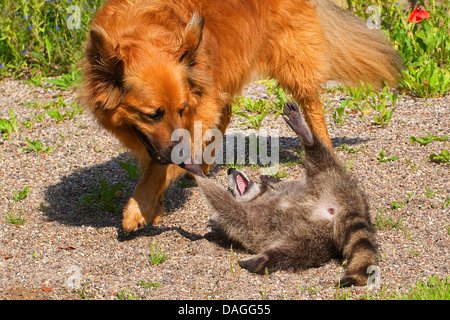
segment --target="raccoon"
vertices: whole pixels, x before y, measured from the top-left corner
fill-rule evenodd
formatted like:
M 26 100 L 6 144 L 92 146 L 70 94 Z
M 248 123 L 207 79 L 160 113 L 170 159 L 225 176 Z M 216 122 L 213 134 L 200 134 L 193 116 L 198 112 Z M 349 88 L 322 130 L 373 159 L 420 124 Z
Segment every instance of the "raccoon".
M 369 213 L 369 209 L 364 192 L 358 187 L 358 182 L 339 162 L 333 152 L 313 134 L 305 122 L 296 104 L 288 102 L 284 108 L 285 120 L 298 136 L 304 147 L 306 157 L 305 161 L 306 177 L 302 180 L 282 180 L 267 176 L 261 176 L 259 184 L 253 181 L 240 171 L 235 169 L 228 169 L 228 186 L 226 190 L 205 177 L 199 168 L 194 165 L 189 165 L 185 168 L 196 175 L 196 180 L 206 198 L 214 210 L 210 219 L 211 223 L 222 231 L 230 239 L 239 243 L 250 252 L 256 254 L 249 258 L 238 260 L 239 265 L 251 272 L 264 273 L 266 269 L 270 272 L 282 269 L 295 270 L 320 266 L 332 259 L 339 258 L 346 259 L 345 272 L 338 284 L 342 286 L 358 285 L 362 286 L 367 284 L 367 268 L 378 263 L 377 244 Z

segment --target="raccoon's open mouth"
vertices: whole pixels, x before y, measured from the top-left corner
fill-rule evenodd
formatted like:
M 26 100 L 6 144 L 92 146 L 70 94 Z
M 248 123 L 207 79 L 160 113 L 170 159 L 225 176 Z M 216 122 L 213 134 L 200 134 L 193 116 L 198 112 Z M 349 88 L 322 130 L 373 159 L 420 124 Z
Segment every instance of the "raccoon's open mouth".
M 168 160 L 164 157 L 163 157 L 158 153 L 156 148 L 147 136 L 140 131 L 140 130 L 135 127 L 133 127 L 136 134 L 140 140 L 146 148 L 147 152 L 152 159 L 156 162 L 161 165 L 167 165 L 173 163 L 169 160 Z
M 233 168 L 230 168 L 227 172 L 227 174 L 233 178 L 234 185 L 233 188 L 234 189 L 239 193 L 239 197 L 245 194 L 251 182 L 244 174 L 237 170 Z M 232 189 L 229 186 L 229 190 Z
M 242 174 L 237 174 L 235 178 L 236 185 L 239 192 L 241 196 L 245 193 L 249 182 Z

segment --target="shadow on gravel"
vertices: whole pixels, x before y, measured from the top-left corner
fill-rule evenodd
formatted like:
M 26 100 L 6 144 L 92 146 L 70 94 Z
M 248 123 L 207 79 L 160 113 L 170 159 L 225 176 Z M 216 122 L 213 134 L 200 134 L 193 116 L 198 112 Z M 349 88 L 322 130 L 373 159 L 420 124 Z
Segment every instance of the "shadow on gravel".
M 58 182 L 47 189 L 44 197 L 46 204 L 41 209 L 48 220 L 71 226 L 90 226 L 95 228 L 110 227 L 115 227 L 120 230 L 122 222 L 122 212 L 137 183 L 139 178 L 132 179 L 119 163 L 129 163 L 136 166 L 135 160 L 128 154 L 123 154 L 106 162 L 95 166 L 83 168 L 61 178 Z M 165 210 L 169 213 L 183 206 L 191 191 L 185 188 L 171 186 L 166 192 Z M 146 227 L 145 232 L 150 235 L 156 231 Z
M 278 142 L 279 144 L 279 163 L 282 165 L 289 165 L 293 163 L 301 163 L 303 155 L 302 156 L 303 148 L 298 138 L 294 137 L 280 137 Z M 359 138 L 335 137 L 331 139 L 334 149 L 344 145 L 350 146 L 349 147 L 365 143 L 371 139 L 365 138 Z M 231 161 L 227 161 L 226 156 L 226 151 L 223 152 L 222 164 L 216 166 L 215 170 L 227 168 L 225 164 L 230 162 L 235 163 L 239 163 L 239 153 L 237 151 L 237 147 L 238 143 L 235 137 L 234 148 L 234 153 L 235 157 Z M 271 148 L 273 140 L 267 138 L 267 145 L 266 156 L 270 159 L 272 159 Z M 240 155 L 242 157 L 248 161 L 249 157 L 249 153 L 248 149 L 249 141 L 248 137 L 245 138 L 244 144 L 246 147 L 244 156 Z M 242 167 L 252 167 L 248 162 Z M 264 167 L 265 165 L 260 163 L 259 158 L 258 159 L 258 165 Z M 225 144 L 223 144 L 224 150 L 226 150 Z
M 333 137 L 335 138 L 331 138 L 331 139 L 333 146 L 333 147 L 337 148 L 345 144 L 346 144 L 349 146 L 358 145 L 362 143 L 365 143 L 373 139 L 368 138 L 363 138 L 355 137 L 357 138 L 338 137 Z

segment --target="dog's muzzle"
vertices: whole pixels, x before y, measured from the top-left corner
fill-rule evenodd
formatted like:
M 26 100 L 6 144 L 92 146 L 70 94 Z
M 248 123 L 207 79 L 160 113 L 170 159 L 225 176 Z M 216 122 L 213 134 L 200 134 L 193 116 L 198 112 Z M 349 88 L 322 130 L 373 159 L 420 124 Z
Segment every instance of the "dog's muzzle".
M 168 150 L 164 150 L 168 152 L 162 152 L 156 148 L 149 138 L 138 129 L 135 127 L 133 127 L 136 134 L 145 147 L 150 157 L 157 163 L 161 165 L 166 165 L 171 164 L 173 163 L 171 159 L 170 158 L 170 153 Z

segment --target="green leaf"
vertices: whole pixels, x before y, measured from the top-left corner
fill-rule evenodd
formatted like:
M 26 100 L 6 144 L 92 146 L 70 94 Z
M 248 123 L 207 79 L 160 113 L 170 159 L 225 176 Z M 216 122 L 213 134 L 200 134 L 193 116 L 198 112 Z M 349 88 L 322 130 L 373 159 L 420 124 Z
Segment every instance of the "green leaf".
M 16 192 L 18 191 L 14 190 L 13 200 L 16 202 L 20 201 L 26 198 L 28 194 L 29 190 L 29 186 L 26 186 L 23 190 L 18 193 Z
M 438 154 L 434 154 L 434 153 L 429 156 L 429 160 L 433 162 L 440 163 L 450 163 L 450 154 L 448 150 L 444 149 Z

